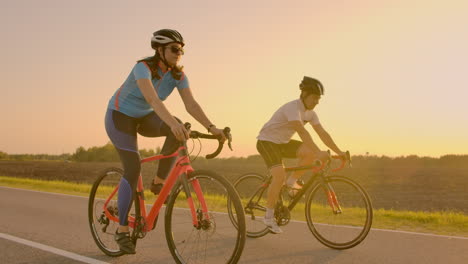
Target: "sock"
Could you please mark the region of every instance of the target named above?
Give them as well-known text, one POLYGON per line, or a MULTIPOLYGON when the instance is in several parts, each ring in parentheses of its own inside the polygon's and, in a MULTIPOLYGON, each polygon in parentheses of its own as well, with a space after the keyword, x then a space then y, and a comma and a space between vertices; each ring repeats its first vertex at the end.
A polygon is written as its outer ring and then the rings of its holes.
POLYGON ((274 209, 270 208, 268 208, 267 207, 266 212, 265 218, 273 218, 274 216, 274 209))

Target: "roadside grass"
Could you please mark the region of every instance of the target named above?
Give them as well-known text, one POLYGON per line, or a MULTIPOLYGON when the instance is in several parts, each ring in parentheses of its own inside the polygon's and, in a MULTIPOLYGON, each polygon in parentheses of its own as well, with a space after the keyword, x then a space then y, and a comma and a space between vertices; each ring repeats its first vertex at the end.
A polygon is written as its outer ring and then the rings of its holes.
POLYGON ((0 186, 18 188, 48 192, 52 192, 56 193, 67 194, 82 196, 88 196, 92 185, 88 184, 73 183, 69 182, 55 180, 53 181, 49 181, 39 180, 27 178, 19 178, 3 176, 0 176, 0 186))
MULTIPOLYGON (((387 209, 374 209, 373 228, 397 230, 436 234, 443 235, 451 235, 468 237, 468 215, 460 212, 454 212, 450 211, 444 212, 438 212, 406 211, 387 209)), ((20 178, 0 176, 0 186, 33 190, 74 195, 88 197, 92 186, 88 184, 73 183, 62 181, 47 181, 24 178, 20 178)), ((305 221, 304 204, 300 202, 291 213, 292 219, 301 221, 305 221)), ((155 197, 150 191, 145 191, 146 202, 151 205, 154 201, 155 197)), ((358 220, 364 213, 358 209, 352 208, 352 214, 356 216, 353 220, 358 220)), ((223 199, 222 197, 208 197, 212 201, 216 201, 216 204, 225 204, 219 201, 223 199)), ((325 208, 315 208, 315 213, 325 210, 325 208)), ((179 206, 183 207, 182 202, 179 206)))

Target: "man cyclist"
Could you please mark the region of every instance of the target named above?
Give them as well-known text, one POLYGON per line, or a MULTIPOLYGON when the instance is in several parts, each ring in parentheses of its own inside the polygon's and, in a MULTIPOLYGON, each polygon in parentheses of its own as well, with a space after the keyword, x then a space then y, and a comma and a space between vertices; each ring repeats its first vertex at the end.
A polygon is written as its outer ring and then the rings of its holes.
POLYGON ((345 155, 335 143, 330 135, 322 126, 317 115, 314 110, 324 92, 323 86, 319 80, 305 76, 299 86, 301 91, 300 98, 287 103, 282 106, 275 112, 271 118, 262 128, 257 138, 257 150, 263 158, 272 176, 272 181, 269 187, 267 195, 267 209, 264 220, 265 225, 269 227, 270 231, 277 234, 282 232, 281 228, 277 225, 274 215, 274 209, 279 197, 282 186, 286 179, 286 184, 294 190, 302 188, 297 181, 306 171, 295 171, 287 180, 282 158, 298 158, 298 166, 302 166, 310 164, 316 159, 323 160, 329 157, 328 152, 321 150, 314 142, 310 134, 305 128, 305 124, 310 123, 313 128, 325 145, 339 155, 345 155), (292 136, 297 132, 302 141, 295 140, 291 140, 292 136))

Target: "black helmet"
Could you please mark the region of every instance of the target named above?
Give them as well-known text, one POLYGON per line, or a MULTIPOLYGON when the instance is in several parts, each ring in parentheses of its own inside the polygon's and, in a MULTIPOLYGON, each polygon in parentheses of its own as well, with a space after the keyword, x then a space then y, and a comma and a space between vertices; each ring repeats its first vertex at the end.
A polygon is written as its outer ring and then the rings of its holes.
POLYGON ((314 94, 319 95, 324 95, 324 90, 323 86, 319 80, 309 77, 305 76, 304 77, 300 85, 300 90, 303 91, 314 94))
POLYGON ((157 47, 166 45, 167 44, 174 42, 176 42, 184 46, 184 40, 182 36, 178 31, 170 29, 162 29, 153 33, 153 36, 151 40, 151 44, 152 48, 156 50, 157 47))

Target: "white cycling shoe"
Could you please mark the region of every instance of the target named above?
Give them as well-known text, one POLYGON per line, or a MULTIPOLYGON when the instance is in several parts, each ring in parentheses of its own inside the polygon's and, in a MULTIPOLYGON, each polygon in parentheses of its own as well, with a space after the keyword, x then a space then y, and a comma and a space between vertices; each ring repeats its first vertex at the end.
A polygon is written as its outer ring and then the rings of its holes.
POLYGON ((264 224, 268 227, 271 232, 275 234, 279 234, 283 233, 282 229, 277 225, 275 218, 264 218, 263 220, 264 224))

